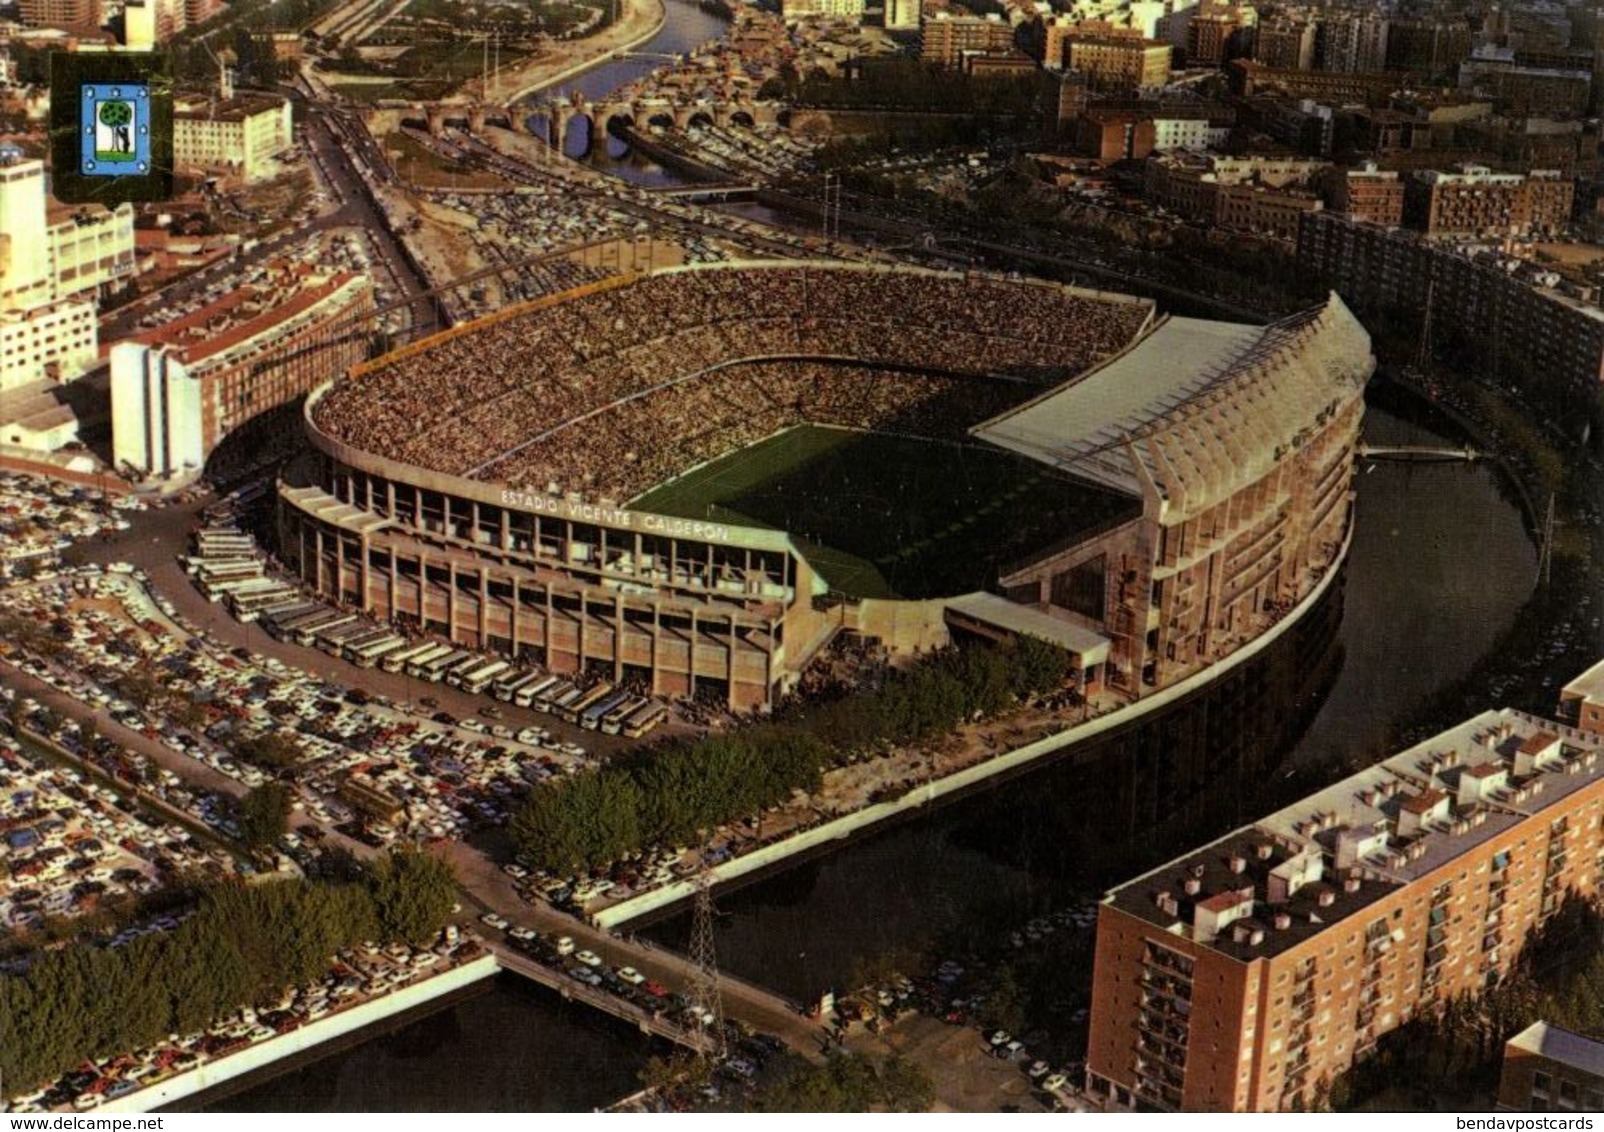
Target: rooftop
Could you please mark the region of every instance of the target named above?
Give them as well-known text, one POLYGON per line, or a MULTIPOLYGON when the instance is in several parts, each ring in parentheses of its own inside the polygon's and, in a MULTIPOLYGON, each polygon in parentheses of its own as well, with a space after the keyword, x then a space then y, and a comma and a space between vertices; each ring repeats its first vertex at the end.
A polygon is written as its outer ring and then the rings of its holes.
POLYGON ((1588 699, 1604 698, 1604 659, 1595 664, 1580 674, 1564 686, 1561 693, 1562 700, 1575 698, 1588 699))
POLYGON ((1506 1047, 1546 1057, 1595 1076, 1604 1077, 1604 1043, 1543 1021, 1538 1021, 1510 1039, 1506 1047))
POLYGON ((1243 961, 1275 955, 1443 865, 1489 844, 1523 820, 1604 777, 1599 755, 1604 740, 1509 708, 1484 713, 1111 891, 1104 901, 1179 936, 1211 944, 1216 950, 1243 961), (1252 905, 1223 932, 1209 901, 1222 893, 1235 894, 1252 886, 1252 905))
POLYGON ((980 438, 1112 488, 1146 498, 1156 494, 1176 515, 1192 514, 1265 474, 1334 411, 1359 397, 1373 367, 1368 335, 1335 292, 1324 305, 1265 327, 1170 316, 1122 352, 1070 382, 970 430, 980 438))
POLYGON ((174 116, 179 119, 201 119, 223 121, 241 121, 248 117, 280 109, 285 103, 285 99, 275 96, 256 94, 248 94, 226 99, 204 96, 181 98, 175 101, 174 116))
POLYGON ((280 264, 263 286, 243 286, 183 317, 127 339, 147 346, 170 346, 185 364, 191 366, 223 355, 272 328, 289 322, 361 277, 354 273, 318 274, 310 264, 280 264))
POLYGON ((1090 665, 1106 661, 1110 642, 1108 638, 1090 629, 1054 616, 1031 606, 1014 602, 995 594, 976 592, 944 602, 946 608, 962 616, 1009 632, 1033 636, 1057 645, 1082 658, 1082 663, 1090 665))

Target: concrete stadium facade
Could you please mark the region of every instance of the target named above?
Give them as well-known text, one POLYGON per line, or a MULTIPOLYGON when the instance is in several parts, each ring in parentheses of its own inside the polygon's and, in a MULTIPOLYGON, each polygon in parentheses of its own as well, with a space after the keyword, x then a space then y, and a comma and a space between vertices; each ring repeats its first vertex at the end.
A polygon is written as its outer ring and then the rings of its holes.
MULTIPOLYGON (((1351 520, 1351 475, 1364 383, 1373 367, 1367 336, 1334 295, 1326 305, 1269 329, 1146 317, 1124 349, 1015 409, 968 429, 971 438, 1013 450, 1139 500, 1141 514, 1125 523, 1037 551, 1004 571, 992 593, 924 601, 854 600, 832 592, 788 532, 653 513, 574 493, 550 494, 480 474, 495 461, 456 460, 462 474, 426 467, 338 437, 319 407, 343 385, 349 388, 443 340, 483 335, 506 318, 540 318, 540 300, 450 331, 364 366, 309 397, 305 417, 312 451, 280 478, 278 519, 281 558, 315 590, 343 604, 474 647, 529 659, 557 673, 593 672, 667 697, 708 697, 734 708, 764 708, 793 687, 810 661, 838 632, 860 632, 900 652, 941 645, 955 629, 997 636, 1023 631, 1051 638, 1075 653, 1082 687, 1135 699, 1186 676, 1273 623, 1337 563, 1351 520), (1177 329, 1218 339, 1185 366, 1153 366, 1155 355, 1174 346, 1177 329), (1126 386, 1132 364, 1149 374, 1132 405, 1107 397, 1101 374, 1126 386), (1114 444, 1062 427, 1066 412, 1112 433, 1114 444), (1046 412, 1057 436, 1038 436, 1030 416, 1046 412)), ((742 264, 675 272, 813 271, 815 288, 833 271, 927 276, 930 288, 961 286, 964 275, 852 265, 742 264)), ((1076 299, 1141 304, 1141 300, 1061 289, 1076 299)), ((1044 363, 1056 352, 1050 334, 1041 341, 1044 363)), ((1015 285, 989 276, 988 287, 1015 285)))

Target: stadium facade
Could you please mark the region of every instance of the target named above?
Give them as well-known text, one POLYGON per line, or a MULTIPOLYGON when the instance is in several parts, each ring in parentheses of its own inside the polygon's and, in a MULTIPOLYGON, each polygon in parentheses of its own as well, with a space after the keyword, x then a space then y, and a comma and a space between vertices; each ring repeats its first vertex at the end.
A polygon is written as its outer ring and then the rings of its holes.
POLYGON ((527 657, 557 672, 596 671, 666 696, 713 696, 737 709, 770 705, 839 631, 859 632, 901 651, 943 644, 953 631, 1039 635, 1071 649, 1083 686, 1137 699, 1207 666, 1282 617, 1341 559, 1351 522, 1351 478, 1365 383, 1374 365, 1367 334, 1334 294, 1324 305, 1266 328, 1155 316, 1149 301, 1032 281, 899 267, 785 261, 681 268, 605 281, 517 306, 362 365, 310 397, 305 417, 313 451, 284 474, 278 491, 281 556, 308 583, 332 599, 472 645, 527 657), (803 422, 999 447, 1131 500, 1127 516, 1045 543, 999 572, 993 591, 917 601, 863 598, 832 591, 792 532, 721 517, 692 519, 629 506, 656 485, 803 422))

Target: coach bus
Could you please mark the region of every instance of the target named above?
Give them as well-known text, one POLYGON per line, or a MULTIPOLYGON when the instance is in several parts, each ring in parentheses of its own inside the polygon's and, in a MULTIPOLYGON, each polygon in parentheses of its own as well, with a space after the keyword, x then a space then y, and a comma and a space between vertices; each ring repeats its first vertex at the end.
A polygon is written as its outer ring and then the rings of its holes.
POLYGON ((269 632, 276 636, 283 626, 299 618, 316 612, 325 608, 320 602, 298 595, 297 599, 287 603, 282 607, 272 607, 261 612, 260 619, 269 632))
POLYGON ((543 676, 533 682, 519 687, 513 697, 513 702, 521 707, 530 707, 538 696, 559 682, 560 678, 555 676, 543 676))
POLYGON ((540 678, 540 674, 521 670, 515 669, 501 675, 492 684, 491 691, 495 698, 504 702, 512 702, 517 692, 521 687, 535 683, 540 678))
POLYGON ((448 680, 452 685, 477 695, 497 677, 512 668, 508 662, 501 660, 488 660, 476 666, 452 673, 448 680))
POLYGON ((405 638, 391 630, 379 639, 371 641, 359 647, 347 646, 348 660, 362 668, 373 668, 389 653, 407 648, 405 638))
POLYGON ((582 713, 588 708, 606 698, 613 690, 613 685, 603 681, 564 704, 559 705, 559 716, 569 723, 577 723, 582 713))
POLYGON ((233 557, 248 557, 256 554, 257 548, 253 539, 246 535, 210 535, 197 538, 194 545, 196 555, 208 559, 219 559, 233 557))
POLYGON ((631 738, 642 737, 660 725, 670 714, 668 706, 659 702, 652 702, 625 720, 622 726, 622 735, 631 738))
POLYGON ((453 649, 425 665, 420 674, 423 678, 432 682, 440 682, 446 674, 465 663, 479 660, 478 655, 467 650, 453 649))
POLYGON ((415 678, 423 677, 426 666, 449 655, 456 650, 450 645, 437 642, 430 642, 426 649, 415 656, 408 659, 404 662, 405 670, 408 675, 415 678))
POLYGON ((489 670, 482 669, 463 678, 460 685, 463 690, 472 694, 481 694, 491 685, 492 681, 502 674, 512 666, 506 661, 499 661, 494 663, 489 670))
POLYGON ((384 671, 392 673, 400 673, 408 662, 420 656, 436 646, 430 642, 424 641, 410 644, 406 647, 395 650, 384 655, 379 662, 379 667, 384 671))
POLYGON ((559 679, 541 692, 535 699, 532 706, 544 712, 554 712, 559 701, 573 694, 577 694, 578 690, 573 683, 565 679, 559 679))
POLYGON ((275 617, 267 627, 270 633, 280 639, 293 640, 301 628, 335 616, 335 612, 318 602, 315 607, 303 613, 291 616, 275 617))
POLYGON ((229 578, 260 575, 264 569, 260 560, 251 557, 228 559, 189 559, 188 572, 202 581, 222 580, 229 578))
POLYGON ((582 710, 577 721, 581 727, 591 730, 599 730, 603 719, 625 702, 632 698, 632 694, 623 690, 616 690, 582 710))
POLYGON ((616 735, 620 734, 627 719, 649 703, 648 697, 634 694, 629 696, 602 717, 600 724, 600 730, 607 734, 616 735))
POLYGON ((229 595, 227 603, 235 619, 247 624, 259 619, 262 614, 275 607, 286 606, 297 601, 299 594, 293 589, 280 583, 267 588, 239 591, 229 595))
POLYGON ((354 614, 344 614, 330 609, 328 618, 297 627, 294 637, 296 643, 304 647, 312 647, 317 639, 323 635, 355 622, 358 617, 354 614))
POLYGON ((363 624, 360 631, 342 637, 337 655, 349 661, 353 659, 354 651, 372 643, 394 635, 392 630, 386 626, 379 626, 369 623, 363 624))
POLYGON ((210 601, 219 602, 231 594, 236 593, 264 592, 269 587, 280 584, 259 574, 254 576, 235 577, 212 581, 203 581, 199 583, 199 589, 210 601))
POLYGON ((331 624, 316 634, 315 643, 316 647, 336 657, 342 656, 344 647, 348 644, 371 636, 376 630, 375 626, 354 616, 351 622, 342 624, 331 624))

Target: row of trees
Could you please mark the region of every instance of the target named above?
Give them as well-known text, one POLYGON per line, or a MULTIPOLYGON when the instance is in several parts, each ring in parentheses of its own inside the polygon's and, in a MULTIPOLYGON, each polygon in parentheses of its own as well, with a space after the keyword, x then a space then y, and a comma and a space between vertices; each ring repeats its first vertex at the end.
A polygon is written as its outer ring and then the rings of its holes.
POLYGON ((454 882, 448 865, 424 854, 406 850, 377 860, 347 883, 300 881, 250 885, 229 882, 204 890, 197 913, 172 932, 147 935, 120 949, 75 946, 35 954, 23 973, 0 976, 0 1077, 12 1092, 51 1081, 85 1062, 149 1046, 172 1034, 195 1033, 253 1003, 277 998, 286 986, 310 982, 326 974, 334 952, 368 939, 427 944, 444 924, 454 902, 454 882))
POLYGON ((949 733, 963 721, 995 714, 1017 700, 1061 687, 1070 674, 1071 658, 1063 649, 1027 636, 1001 645, 984 644, 941 650, 908 669, 892 672, 879 687, 823 705, 793 721, 759 725, 737 733, 666 746, 636 764, 617 764, 576 776, 554 788, 535 790, 513 819, 511 830, 518 855, 533 866, 561 874, 599 867, 640 850, 643 845, 685 843, 732 819, 763 812, 788 800, 793 791, 816 792, 825 769, 873 750, 925 741, 949 733))

